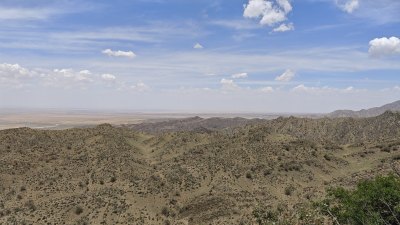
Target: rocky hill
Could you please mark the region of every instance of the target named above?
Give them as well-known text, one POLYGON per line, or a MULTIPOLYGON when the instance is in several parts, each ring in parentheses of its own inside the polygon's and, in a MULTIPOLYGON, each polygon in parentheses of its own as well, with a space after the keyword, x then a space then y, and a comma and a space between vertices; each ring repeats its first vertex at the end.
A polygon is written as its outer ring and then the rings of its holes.
POLYGON ((219 130, 227 128, 232 128, 243 127, 247 125, 257 124, 263 121, 262 119, 248 119, 236 117, 237 118, 219 118, 215 117, 211 118, 191 117, 190 118, 180 119, 171 119, 166 121, 158 122, 146 122, 137 124, 127 125, 124 126, 139 131, 150 133, 158 133, 167 132, 186 131, 209 132, 219 130))
POLYGON ((221 130, 194 131, 143 132, 124 127, 115 127, 105 124, 92 128, 51 131, 23 128, 0 131, 0 224, 256 224, 252 211, 261 206, 287 211, 289 216, 295 216, 289 212, 300 210, 312 201, 319 200, 327 187, 340 185, 351 188, 359 180, 377 175, 400 171, 400 113, 387 112, 377 117, 356 119, 352 118, 320 119, 284 118, 221 130))
POLYGON ((380 107, 376 107, 368 109, 364 109, 359 111, 345 110, 338 110, 328 114, 328 117, 335 117, 333 118, 340 117, 359 117, 357 118, 364 117, 373 117, 382 114, 387 111, 399 112, 400 110, 400 100, 380 107))

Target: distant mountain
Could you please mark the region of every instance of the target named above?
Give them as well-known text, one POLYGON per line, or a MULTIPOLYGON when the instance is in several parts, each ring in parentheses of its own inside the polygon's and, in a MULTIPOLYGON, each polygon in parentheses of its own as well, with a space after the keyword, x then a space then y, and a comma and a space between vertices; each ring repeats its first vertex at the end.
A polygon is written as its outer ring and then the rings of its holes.
POLYGON ((335 117, 333 118, 342 117, 358 117, 356 118, 365 117, 374 117, 382 114, 386 112, 387 111, 391 111, 395 112, 400 111, 400 100, 380 107, 376 107, 368 109, 364 109, 359 111, 345 110, 338 110, 328 114, 328 117, 335 117))

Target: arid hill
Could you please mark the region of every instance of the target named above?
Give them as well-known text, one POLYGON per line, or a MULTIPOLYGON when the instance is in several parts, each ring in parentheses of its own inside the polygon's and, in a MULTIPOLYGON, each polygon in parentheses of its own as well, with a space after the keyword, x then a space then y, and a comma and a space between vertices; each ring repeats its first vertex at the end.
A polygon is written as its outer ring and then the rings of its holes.
POLYGON ((291 212, 308 206, 311 201, 319 200, 327 187, 339 185, 352 188, 358 180, 400 170, 400 113, 387 112, 377 117, 358 119, 349 118, 323 119, 284 118, 221 130, 207 128, 208 132, 198 131, 176 131, 155 132, 151 129, 147 132, 133 130, 127 127, 115 127, 105 124, 94 128, 51 131, 23 128, 0 131, 0 224, 257 224, 252 213, 259 205, 291 212))
POLYGON ((365 117, 374 117, 382 114, 387 111, 399 112, 400 110, 400 100, 395 102, 381 106, 382 107, 376 107, 368 109, 364 109, 359 111, 345 110, 338 110, 328 114, 328 117, 334 117, 332 118, 343 117, 358 117, 356 118, 365 117))
POLYGON ((185 131, 210 132, 227 128, 232 128, 243 127, 247 125, 251 125, 255 124, 260 123, 265 120, 259 119, 248 119, 236 117, 237 118, 218 118, 216 117, 212 118, 190 117, 191 118, 179 119, 171 119, 166 121, 158 122, 146 122, 137 124, 127 125, 124 126, 139 131, 150 133, 157 133, 170 132, 185 131))

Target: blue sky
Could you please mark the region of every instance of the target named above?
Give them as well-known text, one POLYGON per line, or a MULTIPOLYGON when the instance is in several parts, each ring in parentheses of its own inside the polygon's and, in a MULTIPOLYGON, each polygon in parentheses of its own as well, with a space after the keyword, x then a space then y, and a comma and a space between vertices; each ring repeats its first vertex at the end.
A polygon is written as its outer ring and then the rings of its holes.
POLYGON ((400 2, 396 0, 275 0, 116 0, 112 1, 38 0, 0 0, 0 108, 30 108, 93 109, 151 111, 158 110, 184 112, 327 112, 337 109, 358 109, 376 106, 400 99, 400 2))

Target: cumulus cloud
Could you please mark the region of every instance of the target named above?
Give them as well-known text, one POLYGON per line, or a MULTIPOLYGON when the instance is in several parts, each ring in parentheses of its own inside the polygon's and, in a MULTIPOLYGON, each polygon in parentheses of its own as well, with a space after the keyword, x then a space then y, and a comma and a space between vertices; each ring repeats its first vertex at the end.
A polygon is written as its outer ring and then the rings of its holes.
POLYGON ((285 32, 289 31, 294 30, 294 27, 293 23, 288 23, 290 24, 281 24, 280 26, 273 29, 273 32, 285 32))
POLYGON ((377 38, 369 42, 369 46, 370 46, 369 50, 369 54, 374 57, 379 57, 391 55, 396 54, 400 54, 400 39, 396 37, 392 37, 388 38, 387 37, 383 37, 381 38, 377 38))
POLYGON ((150 90, 149 86, 142 82, 134 84, 126 81, 120 81, 115 75, 107 73, 97 73, 86 69, 82 70, 70 69, 72 68, 64 69, 47 69, 39 68, 31 69, 25 68, 17 64, 12 64, 4 63, 0 65, 0 87, 13 88, 23 88, 32 86, 41 87, 52 87, 66 89, 70 89, 74 88, 85 89, 92 87, 106 86, 115 88, 118 90, 123 90, 125 91, 132 90, 140 92, 150 90))
POLYGON ((246 78, 248 77, 248 73, 236 73, 238 74, 233 74, 231 77, 235 79, 246 78))
POLYGON ((52 74, 48 74, 47 78, 48 77, 52 79, 56 79, 60 80, 62 79, 80 82, 93 82, 92 73, 88 70, 75 71, 72 69, 54 69, 52 74))
POLYGON ((136 57, 136 54, 134 52, 130 51, 125 51, 117 50, 119 51, 114 51, 110 49, 106 49, 102 51, 102 53, 109 56, 118 57, 123 57, 132 58, 136 57))
POLYGON ((36 73, 25 68, 20 66, 19 64, 14 64, 2 63, 4 64, 0 64, 0 78, 5 78, 9 79, 14 78, 12 79, 25 78, 32 77, 36 75, 36 73))
POLYGON ((287 82, 292 80, 295 76, 295 72, 289 69, 287 69, 284 73, 274 79, 277 81, 287 82))
POLYGON ((344 11, 348 13, 352 13, 357 9, 358 9, 360 5, 359 0, 336 0, 336 5, 344 11))
POLYGON ((197 43, 192 47, 195 49, 203 49, 204 48, 203 45, 199 44, 201 43, 197 43))
POLYGON ((111 74, 102 74, 101 76, 102 80, 107 81, 108 81, 112 82, 116 80, 116 76, 111 74))
POLYGON ((274 26, 276 24, 287 20, 287 14, 292 11, 292 7, 289 1, 287 0, 249 0, 248 4, 244 4, 244 11, 243 16, 246 18, 256 19, 260 19, 260 25, 274 26))
POLYGON ((9 85, 13 87, 21 87, 26 85, 28 80, 38 75, 36 71, 32 71, 23 67, 18 64, 14 64, 2 63, 4 64, 0 64, 0 86, 1 84, 5 85, 9 85))
POLYGON ((51 71, 42 71, 40 75, 40 81, 46 86, 55 87, 68 88, 77 87, 84 88, 89 84, 94 83, 95 79, 95 76, 88 70, 75 71, 74 69, 55 69, 51 71))
POLYGON ((223 77, 220 82, 222 86, 222 89, 228 90, 232 90, 240 88, 239 87, 233 80, 229 79, 224 79, 223 77))
POLYGON ((264 93, 270 93, 274 92, 274 89, 272 87, 268 86, 268 87, 261 88, 260 91, 264 93))
POLYGON ((47 86, 64 87, 70 87, 76 85, 81 85, 91 83, 95 81, 94 75, 88 70, 84 70, 76 71, 72 69, 56 69, 52 70, 40 69, 28 69, 21 66, 17 64, 9 64, 5 63, 0 65, 0 79, 1 83, 11 86, 18 86, 16 87, 28 86, 34 84, 39 84, 47 86))
POLYGON ((292 11, 292 7, 289 1, 287 0, 277 0, 278 5, 285 11, 283 12, 290 13, 288 12, 292 11))

